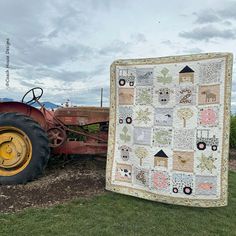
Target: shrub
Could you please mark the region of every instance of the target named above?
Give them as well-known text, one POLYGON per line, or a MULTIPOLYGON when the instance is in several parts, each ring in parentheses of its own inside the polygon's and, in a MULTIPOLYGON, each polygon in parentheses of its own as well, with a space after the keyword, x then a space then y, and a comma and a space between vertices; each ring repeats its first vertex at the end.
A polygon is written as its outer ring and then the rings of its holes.
POLYGON ((230 148, 232 148, 236 149, 236 115, 231 115, 230 130, 230 148))

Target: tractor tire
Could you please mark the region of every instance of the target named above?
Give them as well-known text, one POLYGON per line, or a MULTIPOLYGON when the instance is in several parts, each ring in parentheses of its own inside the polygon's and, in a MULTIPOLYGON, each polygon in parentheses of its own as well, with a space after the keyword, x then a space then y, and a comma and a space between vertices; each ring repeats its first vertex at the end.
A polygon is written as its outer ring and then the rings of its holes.
POLYGON ((126 82, 124 79, 120 79, 119 81, 119 85, 122 86, 123 86, 127 83, 126 82))
POLYGON ((133 123, 132 122, 132 118, 131 117, 127 117, 126 119, 126 123, 129 124, 133 123))
POLYGON ((198 142, 197 144, 197 148, 200 150, 205 150, 206 148, 206 143, 204 142, 198 142))
POLYGON ((37 178, 42 175, 43 171, 47 164, 50 154, 49 142, 46 133, 38 123, 29 117, 23 114, 17 113, 2 113, 0 116, 0 183, 1 185, 24 184, 37 178))
POLYGON ((211 149, 213 150, 211 151, 217 151, 217 145, 212 145, 211 149))
POLYGON ((184 193, 188 195, 190 195, 192 192, 192 188, 190 187, 184 187, 183 190, 184 193))

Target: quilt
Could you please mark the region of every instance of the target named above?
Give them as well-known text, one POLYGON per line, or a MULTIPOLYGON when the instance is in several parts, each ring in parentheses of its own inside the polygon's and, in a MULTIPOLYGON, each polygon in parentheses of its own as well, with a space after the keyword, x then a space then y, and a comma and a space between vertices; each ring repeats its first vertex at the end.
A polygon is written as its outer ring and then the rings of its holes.
POLYGON ((232 53, 207 53, 203 54, 143 59, 117 60, 111 65, 110 114, 108 149, 106 177, 106 189, 116 192, 160 202, 183 205, 203 207, 217 207, 227 205, 228 179, 228 160, 229 138, 230 106, 232 67, 232 53))

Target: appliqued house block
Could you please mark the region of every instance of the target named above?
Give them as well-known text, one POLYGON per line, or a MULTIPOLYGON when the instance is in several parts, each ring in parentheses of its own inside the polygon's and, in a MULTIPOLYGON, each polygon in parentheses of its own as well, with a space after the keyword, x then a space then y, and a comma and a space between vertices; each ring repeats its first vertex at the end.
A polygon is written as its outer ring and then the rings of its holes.
POLYGON ((179 83, 192 83, 193 85, 194 81, 194 70, 189 67, 190 66, 185 66, 179 73, 179 83))

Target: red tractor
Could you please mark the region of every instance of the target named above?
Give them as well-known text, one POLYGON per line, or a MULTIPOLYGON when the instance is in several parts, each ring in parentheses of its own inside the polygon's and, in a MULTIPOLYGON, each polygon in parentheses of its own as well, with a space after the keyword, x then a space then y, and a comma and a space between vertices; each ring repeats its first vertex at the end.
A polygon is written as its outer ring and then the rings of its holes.
POLYGON ((58 154, 91 154, 102 155, 106 154, 107 148, 109 113, 109 108, 95 107, 73 107, 59 108, 54 111, 47 110, 39 101, 43 94, 43 88, 36 87, 28 91, 23 97, 21 102, 6 102, 0 103, 0 184, 22 184, 37 178, 41 175, 46 166, 51 153, 58 154), (33 107, 33 103, 39 103, 40 109, 33 107), (95 132, 91 133, 89 127, 96 127, 95 132))

